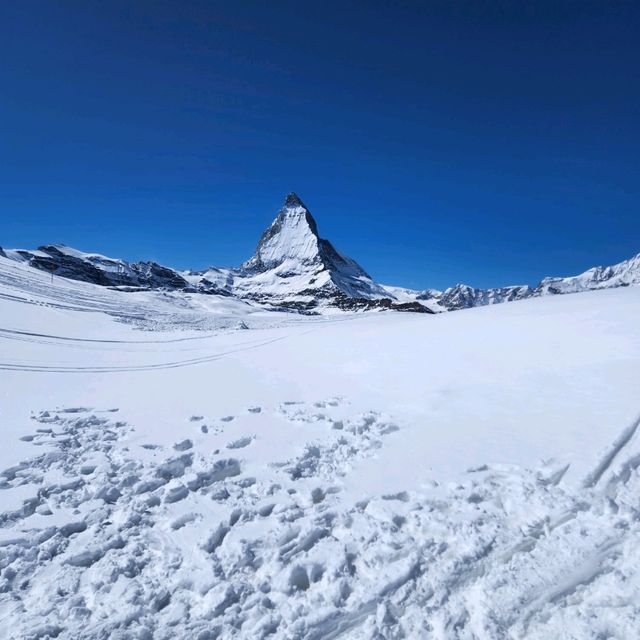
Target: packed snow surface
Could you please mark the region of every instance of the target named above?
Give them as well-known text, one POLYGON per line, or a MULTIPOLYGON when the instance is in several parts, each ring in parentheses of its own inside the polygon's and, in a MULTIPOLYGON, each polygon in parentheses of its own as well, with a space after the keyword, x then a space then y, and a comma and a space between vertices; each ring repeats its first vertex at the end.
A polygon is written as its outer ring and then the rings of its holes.
POLYGON ((0 258, 0 414, 4 445, 0 450, 0 636, 9 638, 366 639, 637 638, 640 634, 639 402, 640 374, 640 287, 631 287, 539 298, 433 316, 379 312, 312 317, 265 311, 239 300, 212 295, 151 291, 129 293, 50 276, 13 260, 0 258))

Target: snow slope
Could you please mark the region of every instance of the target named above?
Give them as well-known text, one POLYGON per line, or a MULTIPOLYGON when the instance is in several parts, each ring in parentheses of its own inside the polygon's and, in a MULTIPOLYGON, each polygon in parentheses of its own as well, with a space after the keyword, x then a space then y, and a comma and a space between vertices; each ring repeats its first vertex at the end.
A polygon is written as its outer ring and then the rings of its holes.
POLYGON ((12 638, 568 638, 636 638, 640 629, 640 562, 638 399, 640 380, 640 288, 632 287, 539 298, 439 315, 368 314, 310 317, 274 313, 224 296, 146 291, 133 294, 51 277, 12 260, 0 259, 0 411, 5 445, 0 451, 0 625, 12 638))

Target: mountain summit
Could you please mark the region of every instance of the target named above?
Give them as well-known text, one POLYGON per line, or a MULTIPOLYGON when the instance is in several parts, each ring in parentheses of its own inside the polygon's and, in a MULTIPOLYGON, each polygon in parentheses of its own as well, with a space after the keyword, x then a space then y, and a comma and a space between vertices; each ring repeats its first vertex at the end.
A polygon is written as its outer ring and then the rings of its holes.
POLYGON ((285 199, 284 207, 295 207, 300 206, 306 208, 304 204, 296 193, 290 192, 285 199))
POLYGON ((242 266, 246 269, 260 271, 276 268, 288 261, 293 261, 306 264, 311 264, 320 260, 320 245, 321 241, 318 235, 317 224, 309 211, 300 199, 295 193, 291 193, 286 197, 284 205, 269 228, 262 234, 253 257, 242 266))

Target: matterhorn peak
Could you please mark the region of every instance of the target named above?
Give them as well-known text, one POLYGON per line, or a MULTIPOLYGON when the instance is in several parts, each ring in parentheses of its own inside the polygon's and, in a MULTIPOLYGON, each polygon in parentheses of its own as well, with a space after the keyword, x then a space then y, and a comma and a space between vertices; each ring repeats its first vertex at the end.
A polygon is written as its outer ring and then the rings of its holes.
POLYGON ((298 195, 292 192, 287 195, 283 206, 270 226, 263 234, 252 258, 243 264, 239 272, 240 276, 236 281, 238 286, 246 290, 246 295, 258 300, 268 295, 270 300, 284 301, 290 306, 294 304, 302 308, 315 306, 320 299, 339 301, 344 307, 346 299, 375 300, 389 297, 388 292, 374 283, 364 270, 354 261, 337 251, 329 241, 320 237, 315 220, 298 195))

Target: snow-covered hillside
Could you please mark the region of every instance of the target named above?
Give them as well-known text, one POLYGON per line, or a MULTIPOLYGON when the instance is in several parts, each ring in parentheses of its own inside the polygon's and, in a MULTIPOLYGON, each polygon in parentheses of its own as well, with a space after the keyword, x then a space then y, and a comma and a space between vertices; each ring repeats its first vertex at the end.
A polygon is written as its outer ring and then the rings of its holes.
POLYGON ((360 313, 308 316, 274 312, 230 296, 172 291, 126 291, 55 277, 15 260, 0 258, 0 412, 4 445, 0 450, 0 636, 11 638, 304 639, 337 638, 538 639, 636 638, 640 629, 640 563, 638 396, 640 385, 640 287, 624 287, 569 296, 547 296, 439 315, 360 313))

